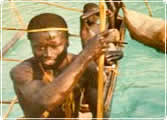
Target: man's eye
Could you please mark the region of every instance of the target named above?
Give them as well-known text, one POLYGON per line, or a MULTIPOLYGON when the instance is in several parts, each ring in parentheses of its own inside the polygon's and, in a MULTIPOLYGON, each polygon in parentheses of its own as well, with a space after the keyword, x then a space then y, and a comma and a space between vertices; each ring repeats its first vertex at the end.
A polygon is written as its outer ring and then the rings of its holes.
POLYGON ((43 47, 41 47, 40 50, 45 50, 45 48, 43 47))
POLYGON ((42 51, 46 48, 42 47, 38 47, 37 49, 41 51, 42 51))

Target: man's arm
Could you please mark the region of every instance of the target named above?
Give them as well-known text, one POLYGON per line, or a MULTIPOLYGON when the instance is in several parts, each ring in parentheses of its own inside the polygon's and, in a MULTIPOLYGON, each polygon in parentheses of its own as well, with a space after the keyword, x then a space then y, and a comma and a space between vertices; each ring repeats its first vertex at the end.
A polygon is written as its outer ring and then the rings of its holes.
POLYGON ((74 60, 67 68, 50 83, 46 85, 45 86, 43 82, 42 84, 42 80, 33 80, 33 72, 29 64, 25 63, 11 70, 11 77, 13 80, 15 86, 23 95, 25 99, 30 101, 33 104, 38 104, 38 105, 46 108, 47 109, 51 109, 55 107, 57 105, 61 104, 65 98, 72 90, 72 89, 76 84, 80 78, 80 77, 84 71, 87 67, 88 63, 96 57, 97 57, 101 54, 105 44, 104 45, 105 40, 102 40, 103 36, 101 36, 106 34, 107 33, 103 33, 103 34, 95 36, 84 49, 74 60))
POLYGON ((87 23, 87 20, 82 18, 82 15, 80 18, 80 35, 82 44, 82 48, 84 48, 86 42, 89 34, 89 27, 87 23))

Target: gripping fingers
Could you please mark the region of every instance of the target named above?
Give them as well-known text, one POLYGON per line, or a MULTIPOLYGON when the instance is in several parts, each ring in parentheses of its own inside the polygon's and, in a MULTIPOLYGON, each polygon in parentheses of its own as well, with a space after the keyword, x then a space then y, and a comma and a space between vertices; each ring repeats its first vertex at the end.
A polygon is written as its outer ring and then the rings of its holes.
POLYGON ((120 56, 113 56, 111 57, 106 59, 107 61, 108 62, 120 60, 122 57, 120 56))
POLYGON ((108 62, 111 61, 115 61, 121 59, 123 56, 123 52, 121 51, 108 51, 110 52, 106 53, 106 58, 108 62))

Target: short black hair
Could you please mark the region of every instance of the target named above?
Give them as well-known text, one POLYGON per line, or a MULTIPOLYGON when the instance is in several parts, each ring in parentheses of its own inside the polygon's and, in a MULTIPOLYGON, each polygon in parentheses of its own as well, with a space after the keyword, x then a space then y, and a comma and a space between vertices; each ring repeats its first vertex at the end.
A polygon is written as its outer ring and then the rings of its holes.
POLYGON ((85 13, 91 11, 96 8, 99 8, 97 4, 93 3, 88 3, 84 5, 84 11, 83 12, 85 13))
MULTIPOLYGON (((68 27, 65 21, 61 16, 51 13, 42 13, 44 14, 40 14, 32 18, 28 25, 28 30, 39 29, 52 27, 53 29, 53 27, 60 28, 68 28, 68 27)), ((28 39, 31 40, 31 35, 35 33, 30 33, 32 32, 28 33, 28 39)), ((66 31, 62 31, 66 36, 67 38, 68 36, 68 32, 66 31)))

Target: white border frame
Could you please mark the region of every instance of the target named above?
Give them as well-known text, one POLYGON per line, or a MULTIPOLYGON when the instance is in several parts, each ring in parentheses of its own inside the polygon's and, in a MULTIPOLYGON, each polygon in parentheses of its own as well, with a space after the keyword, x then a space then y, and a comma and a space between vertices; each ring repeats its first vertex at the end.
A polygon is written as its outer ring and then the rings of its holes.
MULTIPOLYGON (((121 120, 125 119, 136 120, 140 120, 138 119, 143 120, 166 120, 167 118, 167 109, 166 111, 167 105, 167 94, 166 96, 167 92, 167 73, 166 69, 167 65, 166 52, 167 52, 166 50, 167 48, 166 43, 167 41, 165 40, 165 77, 164 75, 165 79, 165 85, 164 83, 165 87, 165 107, 164 112, 165 114, 163 119, 163 117, 161 118, 114 118, 110 117, 112 118, 106 118, 109 119, 114 119, 121 120)), ((1 90, 0 88, 1 92, 1 103, 2 101, 2 37, 3 39, 2 34, 2 13, 3 15, 2 9, 3 3, 8 2, 10 1, 5 1, 1 0, 1 4, 0 2, 1 8, 1 54, 0 52, 1 56, 1 65, 0 69, 1 73, 0 76, 1 74, 0 80, 1 78, 1 90)), ((165 7, 165 37, 166 39, 166 22, 167 24, 166 19, 167 21, 166 17, 166 13, 167 13, 166 9, 167 5, 166 4, 167 4, 167 0, 163 0, 165 1, 148 1, 149 3, 151 2, 155 3, 153 2, 161 2, 165 4, 164 7, 165 7)), ((84 2, 82 3, 87 2, 91 2, 87 0, 83 1, 64 1, 54 0, 52 1, 46 1, 49 2, 84 2)), ((14 1, 15 3, 20 2, 45 2, 43 1, 16 1, 18 0, 14 1)), ((46 118, 20 118, 23 119, 30 119, 28 120, 35 119, 44 119, 46 120, 46 118)), ((91 118, 72 118, 73 119, 81 119, 90 120, 91 118)), ((142 1, 125 1, 127 0, 123 1, 126 3, 127 2, 144 2, 142 1)), ((1 118, 3 116, 2 113, 2 102, 1 105, 1 110, 0 108, 1 112, 0 111, 1 115, 0 113, 1 118)), ((48 118, 51 119, 70 119, 68 118, 48 118)), ((17 118, 7 118, 8 120, 13 119, 19 119, 17 118)), ((103 119, 101 118, 93 118, 91 119, 103 119)), ((97 1, 90 1, 93 2, 100 2, 96 0, 97 1)))

